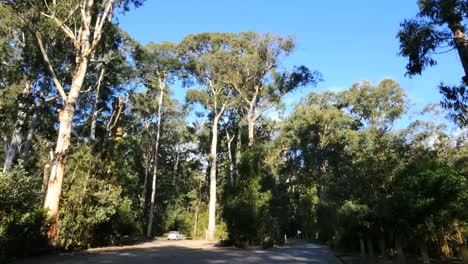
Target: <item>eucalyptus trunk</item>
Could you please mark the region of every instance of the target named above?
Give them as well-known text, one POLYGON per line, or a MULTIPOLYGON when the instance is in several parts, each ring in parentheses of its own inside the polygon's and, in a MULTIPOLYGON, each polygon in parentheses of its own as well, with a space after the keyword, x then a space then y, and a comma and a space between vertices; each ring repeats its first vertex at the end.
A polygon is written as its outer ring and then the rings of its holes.
POLYGON ((375 264, 375 255, 374 251, 373 242, 371 238, 369 236, 366 241, 367 242, 367 246, 369 258, 369 263, 373 264, 374 262, 375 264))
POLYGON ((49 232, 49 237, 53 240, 55 239, 57 232, 57 226, 59 206, 60 197, 62 188, 63 178, 65 174, 66 166, 69 154, 69 150, 72 122, 76 106, 82 85, 85 77, 88 64, 88 58, 83 58, 81 62, 77 65, 77 69, 74 73, 69 95, 62 108, 59 112, 59 130, 58 137, 51 168, 51 173, 49 178, 47 192, 44 204, 44 207, 48 209, 47 215, 48 219, 51 223, 51 228, 49 232))
POLYGON ((21 158, 25 161, 29 159, 29 156, 31 149, 34 133, 36 128, 39 114, 39 112, 41 109, 41 102, 39 102, 37 106, 35 108, 33 113, 28 131, 24 145, 22 152, 21 158))
POLYGON ((404 264, 406 263, 406 259, 405 256, 401 239, 400 235, 396 235, 395 240, 395 246, 397 253, 397 263, 400 264, 404 264))
POLYGON ((198 201, 197 201, 195 210, 194 225, 194 235, 193 233, 194 238, 197 238, 198 221, 199 207, 198 201))
POLYGON ((362 237, 359 239, 360 251, 361 262, 364 262, 366 258, 365 242, 363 238, 362 237))
POLYGON ((384 233, 382 233, 381 236, 378 241, 379 250, 381 255, 384 260, 388 259, 386 249, 386 247, 384 233))
POLYGON ((241 124, 241 122, 239 122, 238 127, 236 133, 237 133, 236 146, 235 160, 234 173, 234 185, 238 186, 240 178, 239 167, 241 162, 242 154, 241 150, 242 144, 241 124))
POLYGON ((229 182, 232 186, 234 183, 234 162, 232 154, 232 142, 234 138, 234 136, 230 136, 228 130, 226 129, 227 144, 228 150, 229 169, 229 182))
MULTIPOLYGON (((77 29, 74 31, 67 25, 66 21, 61 22, 56 16, 55 11, 44 15, 57 23, 59 27, 63 32, 72 42, 74 46, 75 62, 75 67, 70 77, 71 81, 68 94, 66 94, 64 87, 54 71, 54 66, 49 58, 47 45, 45 45, 40 31, 36 31, 35 34, 44 62, 59 93, 62 99, 63 105, 59 112, 59 128, 54 157, 52 164, 44 206, 47 210, 47 218, 51 226, 48 235, 53 243, 56 241, 59 206, 63 180, 65 174, 68 157, 73 118, 80 93, 87 71, 89 60, 94 57, 95 50, 101 38, 105 22, 111 20, 113 12, 114 0, 109 0, 103 3, 102 10, 96 15, 97 4, 92 0, 81 1, 79 6, 81 22, 77 29)), ((57 6, 56 1, 53 1, 51 6, 54 10, 57 6)))
POLYGON ((25 77, 23 90, 17 100, 18 104, 18 108, 17 117, 14 126, 13 135, 12 133, 11 141, 7 148, 5 155, 5 160, 3 168, 3 172, 4 174, 12 168, 15 161, 19 153, 20 147, 23 143, 23 129, 26 122, 28 106, 27 100, 31 97, 32 89, 32 85, 30 81, 25 77))
POLYGON ((154 157, 154 164, 152 184, 151 202, 150 207, 149 213, 149 217, 147 229, 147 237, 152 237, 152 227, 153 223, 154 213, 156 194, 156 190, 157 176, 159 172, 158 169, 159 158, 158 156, 161 126, 162 120, 161 121, 162 112, 162 108, 164 92, 165 85, 160 79, 160 92, 157 117, 158 119, 156 137, 154 157))
POLYGON ((180 151, 178 150, 176 150, 176 157, 173 170, 173 180, 172 184, 173 184, 175 190, 175 194, 177 194, 179 192, 179 188, 177 183, 179 182, 177 181, 178 175, 178 170, 180 155, 180 151))
POLYGON ((430 264, 430 260, 428 250, 427 245, 425 241, 422 241, 421 240, 419 248, 420 246, 421 257, 423 261, 424 264, 430 264))
POLYGON ((140 207, 143 211, 143 212, 145 211, 146 203, 147 184, 148 176, 149 163, 148 159, 149 159, 145 154, 145 175, 144 180, 143 189, 140 202, 140 207))
POLYGON ((216 193, 217 189, 216 185, 217 159, 217 151, 218 129, 218 125, 220 117, 220 114, 218 114, 213 118, 212 132, 211 130, 212 136, 211 148, 210 155, 210 187, 209 210, 209 220, 207 234, 207 239, 211 241, 215 239, 214 235, 216 226, 216 204, 217 200, 216 193))
POLYGON ((253 119, 249 118, 247 121, 248 125, 248 140, 249 138, 248 146, 251 147, 252 147, 255 141, 254 136, 255 133, 254 128, 255 123, 253 119))
POLYGON ((451 21, 447 24, 449 24, 450 31, 451 30, 454 37, 454 42, 461 61, 464 71, 465 75, 463 78, 464 83, 468 85, 468 43, 466 38, 466 34, 464 26, 458 21, 451 21))

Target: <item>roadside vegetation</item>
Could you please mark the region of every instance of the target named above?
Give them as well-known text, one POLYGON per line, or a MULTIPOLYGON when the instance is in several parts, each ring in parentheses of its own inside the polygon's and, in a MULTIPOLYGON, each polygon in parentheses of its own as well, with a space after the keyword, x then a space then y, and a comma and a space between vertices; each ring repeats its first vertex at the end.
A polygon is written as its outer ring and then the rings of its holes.
MULTIPOLYGON (((193 239, 221 240, 239 247, 258 245, 269 247, 283 243, 285 237, 296 237, 299 229, 303 238, 326 244, 338 250, 360 252, 362 258, 372 263, 383 258, 405 263, 406 255, 417 256, 423 264, 432 260, 468 260, 468 191, 467 76, 455 85, 440 84, 444 102, 429 105, 403 127, 397 123, 415 111, 403 87, 394 80, 385 79, 375 83, 359 79, 345 91, 319 93, 312 91, 326 76, 304 64, 286 68, 284 60, 294 52, 296 43, 293 37, 254 32, 190 34, 179 43, 140 43, 119 27, 113 16, 145 6, 141 0, 107 0, 25 1, 1 1, 0 8, 0 135, 3 141, 0 177, 0 262, 45 252, 51 249, 74 250, 119 244, 137 237, 155 238, 175 229, 193 239), (312 90, 295 105, 286 105, 284 98, 304 88, 312 90), (184 86, 185 100, 180 102, 174 95, 175 86, 184 86), (451 118, 460 133, 451 133, 444 116, 451 118)), ((468 47, 463 23, 468 17, 468 0, 424 1, 420 0, 421 11, 415 19, 402 22, 400 31, 401 55, 408 58, 408 75, 421 74, 425 68, 436 64, 431 54, 448 45, 459 52, 461 64, 466 71, 468 47)))

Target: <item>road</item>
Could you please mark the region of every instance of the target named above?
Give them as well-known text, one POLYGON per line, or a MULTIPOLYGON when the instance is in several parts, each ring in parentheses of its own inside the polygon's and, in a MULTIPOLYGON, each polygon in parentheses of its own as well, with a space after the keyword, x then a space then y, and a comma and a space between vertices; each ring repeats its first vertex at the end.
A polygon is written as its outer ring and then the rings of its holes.
POLYGON ((265 263, 303 263, 326 264, 340 264, 332 252, 326 247, 301 241, 292 241, 286 246, 265 250, 257 250, 251 249, 247 250, 215 247, 214 243, 210 243, 205 241, 155 241, 132 246, 101 248, 93 249, 76 254, 66 254, 50 256, 46 256, 24 260, 16 263, 27 264, 53 264, 57 263, 68 264, 96 263, 103 264, 107 263, 111 264, 130 263, 135 264, 158 263, 168 264, 173 263, 203 263, 212 264, 235 263, 247 264, 252 263, 258 264, 265 263))

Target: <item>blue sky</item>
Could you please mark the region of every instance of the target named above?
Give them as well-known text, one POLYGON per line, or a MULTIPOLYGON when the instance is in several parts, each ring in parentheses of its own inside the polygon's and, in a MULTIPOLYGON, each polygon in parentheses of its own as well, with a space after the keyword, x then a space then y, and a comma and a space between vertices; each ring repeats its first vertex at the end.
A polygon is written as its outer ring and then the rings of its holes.
MULTIPOLYGON (((386 0, 382 1, 370 0, 291 0, 287 1, 271 0, 248 0, 226 1, 205 0, 193 1, 186 0, 172 1, 147 0, 142 7, 118 17, 120 25, 135 38, 144 44, 150 41, 159 42, 166 41, 179 42, 188 34, 204 32, 229 32, 250 31, 267 32, 284 35, 293 35, 297 43, 297 49, 285 62, 285 67, 290 68, 294 65, 305 65, 322 73, 325 79, 316 87, 306 87, 285 99, 286 103, 290 105, 299 101, 300 97, 312 91, 319 92, 329 89, 336 91, 346 89, 356 82, 363 80, 367 80, 375 83, 385 78, 392 78, 401 84, 406 90, 409 98, 415 109, 421 109, 425 104, 439 102, 441 98, 437 87, 441 80, 448 84, 458 84, 463 73, 456 52, 437 55, 438 65, 425 71, 422 76, 416 76, 411 79, 404 76, 406 60, 398 55, 399 45, 396 35, 399 29, 399 23, 406 18, 414 17, 417 12, 416 0, 386 0)), ((175 88, 175 97, 182 100, 185 95, 185 88, 175 88)))

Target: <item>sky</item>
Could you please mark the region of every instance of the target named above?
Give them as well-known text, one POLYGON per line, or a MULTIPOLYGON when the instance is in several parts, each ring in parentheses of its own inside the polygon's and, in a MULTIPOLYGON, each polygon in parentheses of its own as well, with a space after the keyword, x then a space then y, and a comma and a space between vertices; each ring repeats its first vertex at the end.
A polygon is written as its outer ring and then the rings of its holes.
MULTIPOLYGON (((209 0, 175 0, 169 1, 147 0, 143 6, 124 15, 119 15, 118 20, 121 27, 142 43, 167 41, 180 42, 186 35, 204 32, 230 32, 253 31, 283 35, 292 35, 295 39, 297 46, 293 54, 284 61, 284 69, 290 69, 295 65, 304 65, 323 74, 324 80, 315 87, 305 87, 285 98, 284 102, 289 106, 299 102, 300 98, 310 92, 322 92, 326 90, 339 91, 349 88, 353 83, 366 80, 376 84, 384 78, 391 78, 398 82, 406 91, 414 110, 421 110, 426 104, 439 102, 442 98, 438 90, 438 85, 441 81, 453 85, 459 84, 463 73, 457 54, 452 52, 435 56, 439 65, 424 71, 421 76, 405 77, 406 59, 398 55, 400 43, 396 37, 401 22, 406 18, 413 18, 418 11, 416 0, 293 0, 286 1, 274 0, 239 0, 235 1, 209 0)), ((186 88, 176 87, 174 96, 182 101, 185 96, 186 88)), ((401 127, 409 122, 408 117, 399 123, 401 127)))

